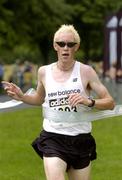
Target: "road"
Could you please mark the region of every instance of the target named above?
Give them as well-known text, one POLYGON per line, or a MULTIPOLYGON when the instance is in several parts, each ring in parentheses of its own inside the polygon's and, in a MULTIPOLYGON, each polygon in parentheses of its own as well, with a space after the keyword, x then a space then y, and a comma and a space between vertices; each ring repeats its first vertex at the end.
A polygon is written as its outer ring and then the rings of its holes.
MULTIPOLYGON (((3 112, 14 111, 21 108, 21 109, 24 108, 32 107, 33 106, 23 103, 19 105, 11 108, 8 108, 0 109, 0 112, 3 112)), ((0 95, 0 103, 3 102, 9 101, 12 100, 11 98, 6 95, 0 95)))

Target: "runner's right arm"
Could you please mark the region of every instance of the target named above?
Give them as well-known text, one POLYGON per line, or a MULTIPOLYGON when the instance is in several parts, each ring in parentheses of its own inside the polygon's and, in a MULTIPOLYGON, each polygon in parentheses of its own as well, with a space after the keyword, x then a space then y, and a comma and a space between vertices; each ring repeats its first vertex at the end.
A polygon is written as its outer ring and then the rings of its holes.
POLYGON ((38 82, 37 87, 34 93, 30 94, 26 94, 26 93, 24 94, 20 88, 16 85, 15 84, 4 81, 2 82, 3 84, 3 86, 8 95, 9 96, 16 100, 23 101, 25 103, 32 105, 41 105, 43 103, 45 95, 45 91, 44 86, 42 80, 44 78, 44 68, 40 68, 38 71, 38 82), (42 79, 41 78, 42 76, 42 79))

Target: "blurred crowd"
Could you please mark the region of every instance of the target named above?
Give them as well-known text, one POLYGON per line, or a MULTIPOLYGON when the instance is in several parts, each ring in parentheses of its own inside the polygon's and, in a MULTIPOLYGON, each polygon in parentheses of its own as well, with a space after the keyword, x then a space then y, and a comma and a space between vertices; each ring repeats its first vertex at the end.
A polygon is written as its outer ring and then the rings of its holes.
POLYGON ((3 89, 1 81, 4 80, 10 82, 12 82, 16 84, 25 92, 30 88, 35 86, 36 82, 35 83, 35 78, 36 74, 34 73, 37 73, 35 67, 36 69, 35 65, 28 61, 27 60, 25 61, 18 59, 14 62, 16 63, 12 65, 9 71, 9 72, 8 74, 8 70, 1 60, 0 65, 0 92, 3 92, 3 89))
POLYGON ((0 59, 0 93, 2 88, 2 84, 1 81, 3 80, 4 74, 4 70, 3 63, 0 59))
POLYGON ((99 77, 102 81, 103 79, 108 82, 109 81, 115 81, 117 83, 122 83, 122 68, 118 69, 116 67, 116 62, 114 62, 111 64, 109 69, 105 72, 104 71, 103 65, 103 61, 102 61, 98 63, 93 63, 92 67, 93 65, 93 67, 96 71, 99 76, 99 77))
MULTIPOLYGON (((16 84, 25 92, 30 88, 36 86, 36 82, 37 72, 38 66, 32 63, 27 60, 23 61, 24 60, 17 59, 13 65, 8 65, 8 68, 0 59, 0 93, 3 92, 3 88, 1 82, 3 80, 15 83, 16 84)), ((104 73, 103 67, 103 63, 102 61, 98 63, 93 63, 92 61, 88 64, 90 65, 94 68, 99 76, 99 77, 106 87, 107 87, 114 98, 117 98, 118 94, 122 93, 120 92, 122 88, 122 69, 117 70, 116 67, 116 63, 113 63, 110 68, 110 69, 105 72, 104 73)), ((120 97, 119 98, 120 100, 120 97)))
POLYGON ((103 83, 107 88, 112 96, 115 100, 117 104, 121 104, 122 102, 122 92, 121 94, 122 88, 122 68, 118 69, 116 67, 116 62, 113 62, 110 67, 106 72, 104 72, 103 63, 104 62, 102 62, 95 64, 94 67, 96 71, 99 76, 99 77, 103 83))

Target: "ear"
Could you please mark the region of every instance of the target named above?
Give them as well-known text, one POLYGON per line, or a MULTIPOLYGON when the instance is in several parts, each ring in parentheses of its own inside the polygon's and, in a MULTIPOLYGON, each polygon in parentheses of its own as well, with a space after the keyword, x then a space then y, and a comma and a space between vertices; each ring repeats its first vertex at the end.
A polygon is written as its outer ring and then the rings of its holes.
POLYGON ((54 41, 53 46, 55 51, 57 51, 57 45, 54 41))
POLYGON ((75 47, 75 52, 79 49, 80 45, 81 44, 77 44, 75 47))

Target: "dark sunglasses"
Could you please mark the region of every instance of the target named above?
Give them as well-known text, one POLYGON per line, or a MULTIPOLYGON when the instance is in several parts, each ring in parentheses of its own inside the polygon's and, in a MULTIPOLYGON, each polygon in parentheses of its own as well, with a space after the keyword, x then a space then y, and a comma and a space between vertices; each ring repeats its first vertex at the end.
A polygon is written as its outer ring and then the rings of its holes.
POLYGON ((75 46, 77 43, 73 42, 66 42, 68 43, 61 41, 59 42, 55 42, 61 47, 65 47, 67 44, 67 47, 71 48, 75 46))

